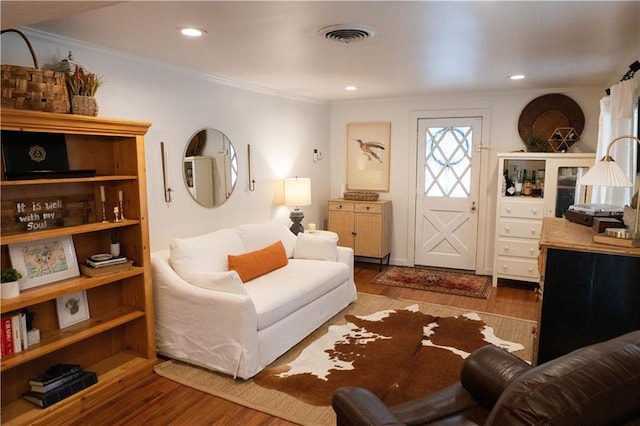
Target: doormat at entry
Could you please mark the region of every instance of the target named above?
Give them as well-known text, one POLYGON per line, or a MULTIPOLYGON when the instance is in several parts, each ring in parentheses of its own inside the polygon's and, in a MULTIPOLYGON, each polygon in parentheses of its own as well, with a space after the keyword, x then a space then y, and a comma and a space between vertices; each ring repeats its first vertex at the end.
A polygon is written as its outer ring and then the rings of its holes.
POLYGON ((491 290, 491 277, 461 272, 422 267, 391 266, 372 279, 371 283, 386 285, 411 288, 450 294, 480 298, 488 298, 491 290))

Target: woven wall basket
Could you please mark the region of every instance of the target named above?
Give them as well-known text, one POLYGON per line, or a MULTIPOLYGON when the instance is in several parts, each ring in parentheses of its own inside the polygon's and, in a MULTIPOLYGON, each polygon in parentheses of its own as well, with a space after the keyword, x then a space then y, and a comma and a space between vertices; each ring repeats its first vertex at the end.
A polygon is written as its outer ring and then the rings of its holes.
POLYGON ((27 45, 31 54, 34 64, 34 68, 11 65, 1 65, 1 105, 6 108, 61 113, 68 113, 70 109, 69 100, 66 83, 66 77, 64 73, 39 69, 36 56, 30 42, 22 32, 14 29, 0 31, 0 35, 6 32, 14 32, 20 35, 27 45))

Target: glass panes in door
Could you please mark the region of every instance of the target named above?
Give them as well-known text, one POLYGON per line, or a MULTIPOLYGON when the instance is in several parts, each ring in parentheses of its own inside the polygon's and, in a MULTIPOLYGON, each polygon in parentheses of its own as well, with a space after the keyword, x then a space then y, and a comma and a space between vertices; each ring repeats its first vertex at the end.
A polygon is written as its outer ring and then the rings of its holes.
POLYGON ((428 127, 426 133, 425 148, 425 173, 424 192, 429 197, 442 197, 465 198, 470 197, 471 189, 472 132, 472 127, 428 127))

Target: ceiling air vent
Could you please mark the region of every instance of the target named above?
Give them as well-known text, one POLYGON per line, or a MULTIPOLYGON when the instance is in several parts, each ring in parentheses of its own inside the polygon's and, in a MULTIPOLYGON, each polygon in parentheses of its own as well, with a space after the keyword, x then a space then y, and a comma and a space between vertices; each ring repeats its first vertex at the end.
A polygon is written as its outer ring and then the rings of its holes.
POLYGON ((318 30, 318 34, 328 40, 340 42, 347 44, 353 42, 365 40, 371 38, 375 35, 375 30, 371 27, 365 25, 355 24, 343 24, 339 25, 335 25, 324 27, 318 30))

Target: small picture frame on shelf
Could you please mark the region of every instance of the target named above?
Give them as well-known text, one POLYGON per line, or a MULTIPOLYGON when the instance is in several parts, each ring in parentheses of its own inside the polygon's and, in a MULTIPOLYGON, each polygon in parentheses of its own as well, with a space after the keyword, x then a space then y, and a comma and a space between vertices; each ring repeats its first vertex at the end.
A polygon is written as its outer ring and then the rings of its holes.
POLYGON ((77 276, 80 274, 72 237, 68 236, 59 237, 25 242, 9 245, 9 252, 12 266, 21 273, 23 278, 20 282, 20 291, 77 276))
POLYGON ((59 327, 61 329, 65 328, 83 321, 88 320, 90 316, 87 299, 86 291, 86 290, 56 298, 56 303, 59 327))

